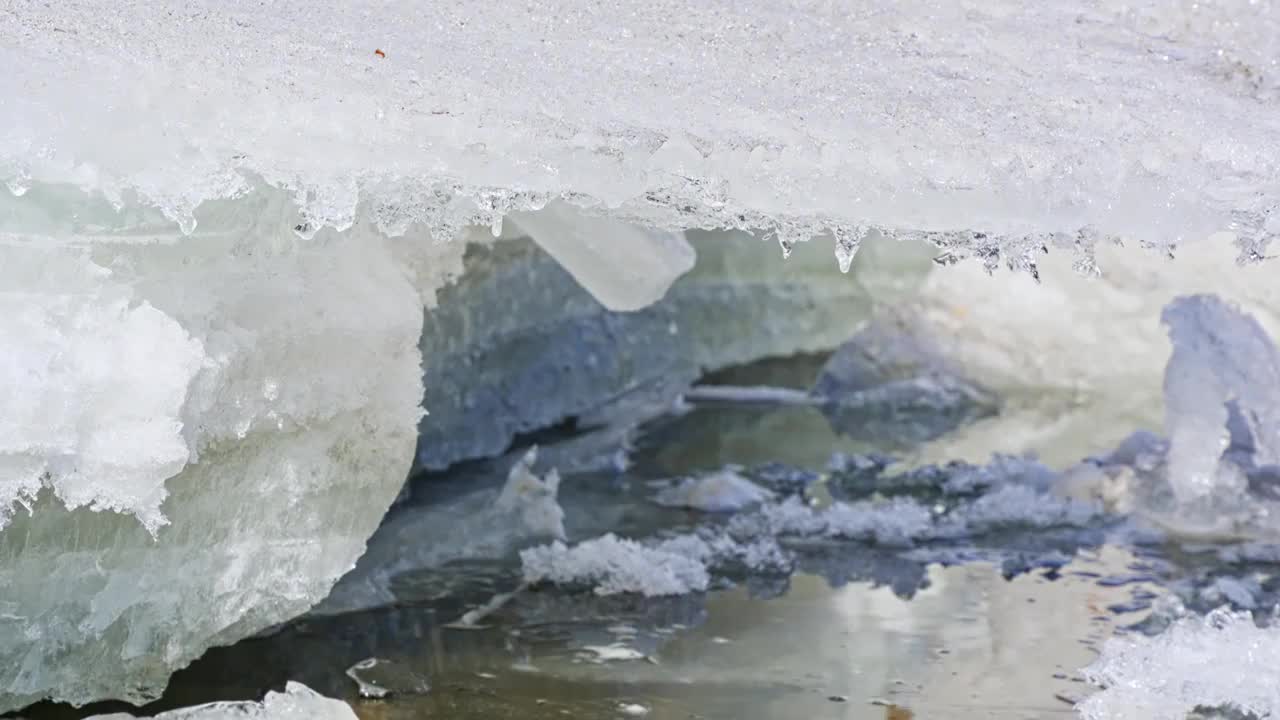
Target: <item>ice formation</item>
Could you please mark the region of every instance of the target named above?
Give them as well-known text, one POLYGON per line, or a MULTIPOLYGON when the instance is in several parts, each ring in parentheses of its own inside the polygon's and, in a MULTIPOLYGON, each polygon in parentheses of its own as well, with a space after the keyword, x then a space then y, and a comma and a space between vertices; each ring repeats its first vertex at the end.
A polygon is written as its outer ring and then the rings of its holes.
POLYGON ((1107 642, 1098 661, 1084 671, 1088 680, 1104 689, 1077 706, 1082 716, 1088 720, 1183 720, 1195 709, 1229 709, 1261 718, 1272 717, 1280 713, 1280 690, 1274 681, 1275 668, 1280 666, 1280 631, 1274 626, 1260 629, 1250 613, 1218 610, 1205 617, 1185 617, 1154 638, 1139 637, 1115 638, 1107 642))
POLYGON ((1248 488, 1243 468, 1222 458, 1231 447, 1231 415, 1239 424, 1237 445, 1246 445, 1251 464, 1266 466, 1280 465, 1280 352, 1256 320, 1214 296, 1196 296, 1177 299, 1166 308, 1161 319, 1168 327, 1174 350, 1166 368, 1164 381, 1166 426, 1169 442, 1169 481, 1182 504, 1202 501, 1215 494, 1239 495, 1248 488))
POLYGON ((694 266, 695 253, 681 233, 647 229, 601 217, 583 216, 580 210, 562 202, 553 202, 536 212, 517 212, 510 219, 554 258, 586 289, 608 309, 626 311, 639 310, 661 299, 676 279, 694 266))
POLYGON ((945 248, 941 263, 965 256, 1036 272, 1043 248, 1068 248, 1088 271, 1115 239, 1170 248, 1221 231, 1232 233, 1246 260, 1263 256, 1275 231, 1280 134, 1274 69, 1280 21, 1264 2, 1176 2, 945 5, 879 0, 851 9, 829 4, 536 2, 517 12, 497 3, 280 3, 141 0, 64 3, 11 0, 0 15, 0 342, 0 401, 0 587, 0 668, 0 711, 51 695, 73 701, 154 697, 168 673, 213 643, 231 641, 306 610, 353 562, 402 483, 419 421, 421 309, 461 266, 464 245, 432 242, 502 233, 504 221, 528 233, 606 306, 630 310, 658 296, 689 267, 690 251, 676 231, 698 226, 771 232, 787 252, 800 240, 826 237, 843 268, 870 234, 925 238, 945 248))
POLYGON ((1173 299, 1161 314, 1174 346, 1164 374, 1164 406, 1166 439, 1144 430, 1131 434, 1112 451, 1077 464, 1055 480, 1056 492, 1066 497, 1101 501, 1109 510, 1143 516, 1177 535, 1211 538, 1276 538, 1277 435, 1280 431, 1280 393, 1280 352, 1257 321, 1238 307, 1212 295, 1193 295, 1173 299))
MULTIPOLYGON (((160 713, 153 716, 157 720, 357 720, 357 716, 345 702, 325 697, 296 682, 287 682, 284 692, 269 691, 261 702, 219 702, 160 713)), ((125 713, 92 716, 89 720, 131 720, 135 716, 125 713)))
MULTIPOLYGON (((213 643, 228 642, 305 612, 355 561, 401 486, 415 444, 421 382, 417 341, 422 319, 420 295, 385 241, 367 232, 296 248, 290 227, 265 224, 255 208, 229 206, 181 244, 101 243, 42 245, 38 238, 0 235, 4 350, 0 357, 0 393, 10 411, 0 423, 1 507, 18 500, 31 507, 6 514, 0 540, 0 708, 13 708, 52 695, 78 703, 111 697, 139 701, 155 697, 172 671, 188 663, 213 643)), ((13 217, 52 224, 71 222, 70 216, 27 214, 22 202, 57 197, 50 187, 33 187, 24 197, 0 202, 6 228, 13 217)), ((85 208, 77 223, 117 222, 114 210, 85 208)))

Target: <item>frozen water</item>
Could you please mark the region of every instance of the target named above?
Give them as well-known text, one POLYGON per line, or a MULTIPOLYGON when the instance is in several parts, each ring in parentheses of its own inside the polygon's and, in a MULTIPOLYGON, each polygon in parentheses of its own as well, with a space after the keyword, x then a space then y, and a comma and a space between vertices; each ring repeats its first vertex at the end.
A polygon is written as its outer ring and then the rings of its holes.
POLYGON ((176 320, 141 298, 109 270, 93 263, 86 253, 65 254, 38 247, 10 247, 0 268, 0 333, 0 401, 7 410, 0 422, 0 530, 5 526, 16 503, 30 510, 42 490, 48 489, 69 508, 88 506, 95 510, 133 511, 153 535, 167 522, 159 509, 166 495, 164 482, 185 467, 193 453, 184 438, 182 413, 188 387, 209 360, 203 343, 192 337, 176 320))
POLYGON ((786 571, 791 568, 791 559, 772 537, 759 537, 742 543, 719 531, 708 529, 700 532, 680 534, 660 540, 638 541, 618 537, 611 533, 569 547, 560 542, 524 550, 520 555, 526 582, 590 587, 600 596, 629 593, 652 597, 679 595, 704 591, 709 587, 711 571, 728 567, 743 567, 757 572, 786 571))
POLYGON ((1250 613, 1219 610, 1203 618, 1189 617, 1177 621, 1155 638, 1132 636, 1108 640, 1098 661, 1084 671, 1088 680, 1104 689, 1086 700, 1077 708, 1087 720, 1183 720, 1195 708, 1232 709, 1264 719, 1280 713, 1280 691, 1273 679, 1275 668, 1280 666, 1280 628, 1258 628, 1250 613))
POLYGON ((907 494, 848 502, 836 501, 819 508, 798 494, 780 500, 766 499, 754 510, 741 509, 723 525, 713 523, 692 532, 637 541, 618 538, 612 533, 571 546, 559 542, 522 551, 521 558, 526 582, 593 587, 597 594, 635 593, 650 596, 683 594, 707 589, 712 574, 731 574, 743 569, 758 574, 790 573, 797 561, 786 547, 788 541, 850 541, 888 548, 908 548, 924 543, 969 539, 996 531, 1087 527, 1102 516, 1100 504, 1057 497, 1051 490, 1054 473, 1033 461, 1013 458, 996 458, 987 466, 928 467, 913 471, 917 478, 884 477, 884 487, 901 493, 938 494, 933 502, 907 494))
MULTIPOLYGON (((268 692, 262 702, 219 702, 160 713, 154 716, 157 720, 356 720, 356 716, 349 705, 341 701, 321 696, 300 683, 288 681, 284 692, 268 692)), ((135 716, 125 713, 94 716, 88 720, 129 720, 135 716)))

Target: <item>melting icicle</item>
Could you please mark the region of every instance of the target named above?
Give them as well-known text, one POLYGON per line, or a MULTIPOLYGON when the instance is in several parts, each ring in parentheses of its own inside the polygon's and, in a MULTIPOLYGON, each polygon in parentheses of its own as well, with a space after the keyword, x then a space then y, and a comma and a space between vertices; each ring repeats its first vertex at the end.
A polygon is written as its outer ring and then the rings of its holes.
POLYGON ((842 273, 848 273, 852 262, 867 232, 866 228, 859 227, 852 230, 839 229, 835 230, 835 255, 842 273))

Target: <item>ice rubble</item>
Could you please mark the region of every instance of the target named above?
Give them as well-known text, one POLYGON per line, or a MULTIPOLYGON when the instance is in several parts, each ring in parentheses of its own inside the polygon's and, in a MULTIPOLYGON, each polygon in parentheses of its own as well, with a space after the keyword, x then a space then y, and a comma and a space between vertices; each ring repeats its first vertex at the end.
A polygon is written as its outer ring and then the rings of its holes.
MULTIPOLYGON (((262 702, 219 702, 164 712, 154 716, 158 720, 356 720, 357 716, 345 702, 325 697, 296 682, 288 682, 283 692, 272 691, 267 693, 262 702)), ((124 713, 92 716, 89 720, 131 720, 134 716, 124 713)))
POLYGON ((1212 612, 1204 618, 1185 617, 1154 638, 1140 637, 1113 638, 1104 646, 1101 657, 1084 672, 1090 681, 1104 689, 1077 706, 1082 716, 1088 720, 1183 720, 1195 709, 1233 709, 1262 719, 1280 714, 1280 689, 1274 681, 1275 668, 1280 667, 1280 630, 1274 625, 1260 629, 1249 612, 1233 612, 1225 609, 1212 612))
MULTIPOLYGON (((520 555, 526 582, 591 587, 598 594, 635 593, 651 597, 705 591, 713 574, 745 570, 755 573, 789 573, 795 563, 791 552, 783 548, 787 542, 855 541, 903 551, 927 543, 969 539, 999 530, 1087 526, 1102 516, 1098 503, 1056 496, 1053 491, 1054 472, 1030 459, 999 456, 984 466, 927 467, 910 472, 911 477, 879 475, 884 466, 875 468, 879 482, 900 494, 884 498, 860 484, 856 475, 835 475, 828 483, 848 483, 847 492, 865 499, 832 502, 822 508, 802 494, 765 502, 754 510, 741 509, 723 524, 706 525, 695 531, 640 540, 620 538, 611 533, 570 546, 560 541, 523 550, 520 555), (912 492, 935 493, 937 498, 916 497, 912 492)), ((718 490, 731 500, 740 491, 735 484, 714 484, 703 489, 709 495, 718 490)), ((708 496, 706 504, 717 510, 731 504, 708 496)))

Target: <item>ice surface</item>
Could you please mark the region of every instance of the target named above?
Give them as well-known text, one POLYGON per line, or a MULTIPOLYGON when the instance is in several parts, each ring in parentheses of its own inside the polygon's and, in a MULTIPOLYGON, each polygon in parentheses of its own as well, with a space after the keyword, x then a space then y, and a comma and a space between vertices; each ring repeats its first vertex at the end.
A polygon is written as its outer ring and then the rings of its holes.
MULTIPOLYGON (((219 702, 160 713, 154 716, 157 720, 356 720, 356 716, 349 705, 341 701, 321 696, 298 682, 287 682, 284 692, 268 692, 262 702, 219 702)), ((93 716, 88 720, 128 720, 135 717, 126 713, 93 716)))
POLYGON ((516 11, 479 1, 428 7, 405 0, 370 7, 363 3, 160 2, 50 4, 16 0, 0 19, 0 93, 10 117, 0 141, 0 175, 13 188, 61 182, 158 207, 183 228, 196 226, 199 205, 264 183, 285 189, 299 201, 302 234, 371 216, 392 232, 419 221, 443 238, 465 224, 494 225, 509 211, 535 210, 557 199, 652 226, 774 227, 785 245, 827 232, 846 257, 867 226, 934 232, 958 254, 975 249, 986 259, 1026 265, 1046 242, 1089 249, 1096 239, 1123 236, 1169 244, 1229 229, 1259 243, 1274 229, 1268 215, 1277 203, 1276 17, 1264 2, 1077 2, 1030 6, 1015 2, 947 5, 882 0, 859 6, 664 2, 593 5, 547 0, 516 11))
POLYGON ((1098 661, 1084 672, 1089 681, 1105 689, 1078 705, 1081 715, 1089 720, 1182 720, 1196 708, 1229 708, 1264 719, 1280 713, 1280 689, 1274 681, 1275 668, 1280 666, 1280 628, 1258 628, 1250 613, 1219 610, 1203 618, 1189 617, 1179 620, 1155 638, 1133 636, 1108 640, 1098 661))
MULTIPOLYGON (((558 542, 525 550, 520 553, 526 582, 592 587, 597 594, 636 593, 648 596, 672 595, 705 590, 713 573, 731 573, 744 568, 756 574, 790 573, 797 561, 784 545, 788 541, 849 541, 887 548, 908 548, 925 543, 975 538, 994 531, 1087 527, 1102 515, 1099 503, 1060 497, 1051 492, 1056 473, 1028 459, 998 457, 986 466, 933 466, 912 471, 913 477, 880 476, 884 487, 902 494, 848 502, 836 501, 821 507, 799 495, 764 502, 756 510, 740 510, 723 525, 706 525, 695 532, 638 540, 623 539, 609 534, 571 546, 558 542), (931 501, 923 497, 930 492, 938 496, 931 501)), ((848 488, 862 496, 877 494, 865 488, 848 488)))

